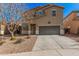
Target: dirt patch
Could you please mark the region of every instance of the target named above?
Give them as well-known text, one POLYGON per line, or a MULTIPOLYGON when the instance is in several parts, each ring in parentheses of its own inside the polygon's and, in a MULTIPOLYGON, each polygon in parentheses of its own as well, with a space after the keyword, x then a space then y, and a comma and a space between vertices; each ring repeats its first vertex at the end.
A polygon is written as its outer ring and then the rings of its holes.
POLYGON ((26 39, 26 36, 21 36, 16 38, 21 40, 16 40, 12 41, 8 40, 11 39, 9 37, 5 40, 6 42, 1 45, 0 48, 0 54, 10 54, 14 53, 27 52, 32 51, 32 49, 35 43, 37 38, 35 38, 37 37, 33 35, 33 36, 30 37, 32 38, 26 39))
POLYGON ((71 39, 77 41, 75 42, 79 42, 79 35, 73 34, 65 34, 65 36, 71 38, 71 39))

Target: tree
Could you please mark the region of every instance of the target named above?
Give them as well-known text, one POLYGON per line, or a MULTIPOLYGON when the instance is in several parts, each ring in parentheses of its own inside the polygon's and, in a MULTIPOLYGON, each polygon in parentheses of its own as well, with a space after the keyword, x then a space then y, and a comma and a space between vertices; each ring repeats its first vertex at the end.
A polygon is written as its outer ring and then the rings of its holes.
POLYGON ((0 9, 1 7, 0 11, 1 15, 5 20, 6 18, 7 23, 6 23, 9 33, 10 31, 11 36, 11 40, 14 40, 15 38, 14 33, 16 30, 17 28, 18 30, 18 25, 21 24, 16 21, 22 19, 21 15, 22 13, 22 7, 25 5, 20 3, 21 4, 8 3, 10 4, 6 4, 6 8, 5 6, 4 8, 5 4, 0 5, 0 9), (5 9, 6 9, 6 10, 5 11, 5 9))
POLYGON ((16 32, 17 27, 17 23, 15 23, 13 17, 11 20, 7 25, 8 31, 10 32, 11 36, 11 40, 14 40, 15 39, 14 34, 15 30, 16 32))

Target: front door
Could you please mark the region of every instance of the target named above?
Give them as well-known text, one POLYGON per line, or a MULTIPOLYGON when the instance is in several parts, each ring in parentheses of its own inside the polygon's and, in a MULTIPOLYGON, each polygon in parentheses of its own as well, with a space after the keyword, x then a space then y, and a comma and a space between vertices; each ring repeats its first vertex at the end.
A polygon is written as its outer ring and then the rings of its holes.
POLYGON ((31 24, 31 33, 32 35, 36 34, 36 24, 31 24))

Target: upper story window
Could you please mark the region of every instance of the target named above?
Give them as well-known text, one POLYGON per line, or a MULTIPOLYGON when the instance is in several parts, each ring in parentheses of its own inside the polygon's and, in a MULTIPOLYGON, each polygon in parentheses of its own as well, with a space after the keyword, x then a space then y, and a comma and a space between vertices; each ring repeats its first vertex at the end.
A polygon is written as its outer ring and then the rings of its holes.
POLYGON ((52 10, 52 16, 56 16, 56 10, 54 10, 56 9, 52 10))
POLYGON ((44 15, 44 11, 42 9, 41 11, 37 11, 36 14, 40 15, 44 15))
POLYGON ((77 16, 79 16, 79 13, 77 13, 77 16))

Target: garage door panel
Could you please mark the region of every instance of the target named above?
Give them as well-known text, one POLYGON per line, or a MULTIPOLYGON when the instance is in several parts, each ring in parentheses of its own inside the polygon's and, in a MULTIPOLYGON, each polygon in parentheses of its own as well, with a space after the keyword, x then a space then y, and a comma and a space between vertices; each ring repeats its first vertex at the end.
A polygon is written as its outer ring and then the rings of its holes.
POLYGON ((60 32, 60 27, 58 26, 40 26, 39 29, 39 34, 42 35, 58 35, 60 32))

